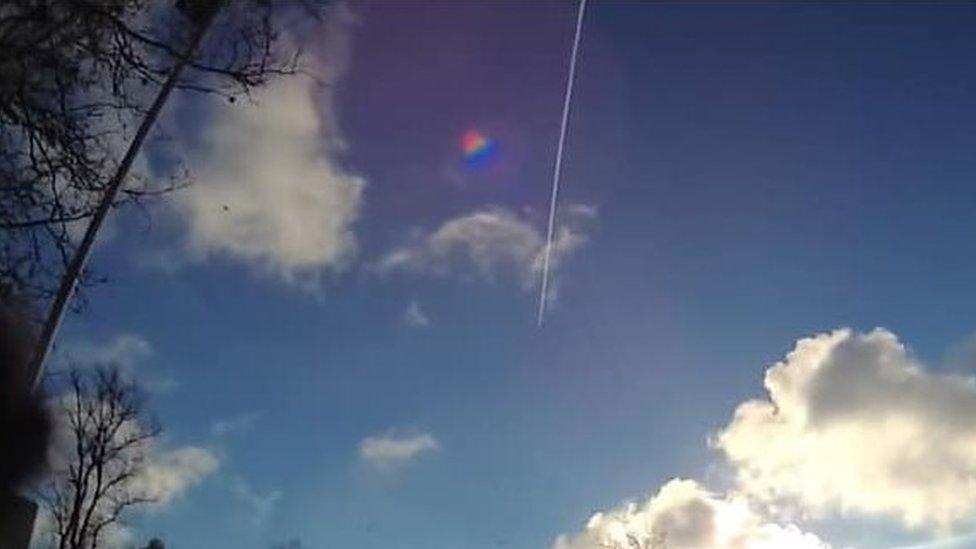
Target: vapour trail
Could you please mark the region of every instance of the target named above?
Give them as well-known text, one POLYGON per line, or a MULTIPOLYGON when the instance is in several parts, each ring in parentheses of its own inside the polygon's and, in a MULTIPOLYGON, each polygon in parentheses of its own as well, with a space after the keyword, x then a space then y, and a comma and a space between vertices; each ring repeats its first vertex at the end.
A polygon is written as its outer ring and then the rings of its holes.
POLYGON ((568 125, 578 52, 580 44, 585 10, 587 0, 580 0, 578 10, 576 25, 564 98, 560 129, 553 172, 546 242, 543 261, 541 286, 537 321, 537 325, 541 327, 543 322, 546 308, 552 245, 559 187, 562 168, 563 152, 568 125))

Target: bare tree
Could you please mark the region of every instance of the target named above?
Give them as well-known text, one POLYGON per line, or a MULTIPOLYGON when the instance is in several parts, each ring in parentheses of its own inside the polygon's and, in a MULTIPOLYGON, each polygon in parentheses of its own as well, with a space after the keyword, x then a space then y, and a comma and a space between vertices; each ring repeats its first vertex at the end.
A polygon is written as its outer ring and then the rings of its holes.
POLYGON ((50 478, 39 490, 39 499, 53 519, 53 534, 58 549, 96 549, 108 530, 122 524, 128 511, 135 506, 155 501, 154 494, 138 481, 145 468, 149 446, 160 433, 160 426, 146 415, 139 391, 133 383, 124 380, 116 369, 74 370, 68 376, 68 389, 57 399, 55 416, 61 430, 54 447, 65 454, 59 463, 53 463, 50 478))
MULTIPOLYGON (((295 73, 298 59, 292 53, 278 53, 274 11, 295 8, 284 3, 261 0, 226 2, 219 0, 22 0, 0 3, 0 296, 16 294, 33 299, 53 298, 87 221, 95 215, 121 160, 121 152, 174 68, 191 50, 190 45, 200 25, 210 23, 206 38, 175 82, 175 88, 220 95, 232 101, 273 76, 295 73)), ((140 173, 125 177, 123 191, 112 200, 112 206, 154 196, 186 183, 182 178, 153 185, 140 173)), ((302 4, 313 14, 319 14, 319 3, 302 4)))

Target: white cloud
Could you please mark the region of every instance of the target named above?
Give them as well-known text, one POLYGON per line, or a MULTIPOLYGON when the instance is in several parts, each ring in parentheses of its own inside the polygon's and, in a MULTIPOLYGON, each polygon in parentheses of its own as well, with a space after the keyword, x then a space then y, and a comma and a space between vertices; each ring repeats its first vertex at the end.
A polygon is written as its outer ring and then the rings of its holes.
POLYGON ((157 507, 167 505, 176 498, 182 495, 189 489, 217 470, 220 462, 211 451, 198 447, 189 446, 168 451, 150 450, 145 468, 131 484, 131 489, 136 493, 144 494, 154 500, 153 506, 157 507))
POLYGON ((153 355, 153 348, 149 341, 140 335, 131 333, 121 333, 108 340, 99 342, 84 339, 72 340, 58 347, 53 355, 56 369, 67 369, 71 367, 89 368, 94 367, 115 367, 126 377, 136 379, 141 387, 154 392, 162 392, 174 389, 177 383, 171 376, 150 368, 146 364, 153 355))
POLYGON ((740 498, 719 497, 707 491, 694 481, 676 479, 668 482, 654 495, 641 504, 627 503, 613 510, 593 514, 582 533, 572 536, 559 536, 554 545, 554 549, 655 549, 659 548, 676 549, 826 549, 830 546, 812 534, 803 532, 794 525, 781 525, 765 522, 740 498))
MULTIPOLYGON (((153 502, 134 509, 149 512, 161 510, 192 487, 214 472, 220 466, 217 458, 208 450, 195 447, 184 447, 172 451, 162 452, 151 450, 146 457, 147 462, 142 472, 126 485, 130 493, 153 499, 153 502)), ((132 546, 135 536, 133 530, 123 520, 107 526, 102 532, 99 539, 99 546, 108 549, 119 549, 132 546)), ((43 507, 39 509, 31 544, 31 549, 45 549, 54 546, 56 525, 49 510, 43 507)))
POLYGON ((86 365, 113 365, 125 370, 132 370, 140 363, 150 357, 153 352, 151 344, 143 337, 137 334, 127 333, 117 334, 111 341, 96 343, 89 340, 77 340, 68 343, 58 350, 66 361, 80 363, 86 365))
POLYGON ((712 444, 721 450, 737 471, 737 488, 756 500, 813 515, 834 513, 883 515, 899 519, 908 527, 930 527, 942 532, 976 516, 976 382, 973 378, 927 372, 890 331, 879 329, 866 333, 839 330, 800 340, 784 360, 767 369, 765 380, 768 400, 752 400, 739 405, 729 425, 715 436, 712 444))
POLYGON ((256 422, 263 416, 263 412, 248 412, 239 415, 214 421, 211 425, 211 433, 216 436, 220 437, 232 434, 240 434, 251 430, 256 422))
POLYGON ((568 214, 572 216, 577 216, 595 219, 598 215, 598 210, 597 206, 577 203, 575 204, 571 204, 565 207, 568 214))
MULTIPOLYGON (((318 79, 328 81, 324 87, 304 75, 274 80, 254 92, 254 103, 215 101, 201 145, 185 152, 195 183, 179 195, 177 206, 189 225, 189 247, 193 257, 225 256, 253 262, 283 279, 313 289, 325 271, 342 269, 356 253, 356 240, 352 227, 359 215, 365 181, 345 168, 337 157, 345 145, 339 132, 335 111, 334 85, 342 73, 345 61, 331 51, 329 59, 316 58, 311 67, 318 79)), ((327 27, 320 32, 336 45, 334 51, 347 52, 351 21, 348 10, 337 9, 327 19, 327 27)))
MULTIPOLYGON (((140 420, 130 417, 118 424, 111 439, 114 457, 105 463, 107 478, 119 479, 108 496, 95 507, 92 517, 99 520, 109 516, 112 497, 122 494, 144 500, 144 503, 126 509, 120 521, 108 527, 100 537, 100 547, 113 548, 128 546, 133 539, 132 530, 124 524, 133 513, 157 512, 164 509, 217 470, 220 464, 218 459, 210 450, 195 446, 164 448, 155 437, 144 437, 147 432, 140 420)), ((74 417, 93 417, 109 407, 89 396, 80 401, 72 393, 64 393, 49 401, 53 427, 48 453, 48 462, 51 473, 39 489, 41 493, 50 495, 56 492, 71 495, 72 491, 66 471, 76 465, 76 437, 67 410, 78 410, 77 403, 84 403, 80 412, 73 412, 74 417)), ((42 547, 51 540, 54 523, 46 508, 36 524, 34 537, 42 547)), ((82 426, 91 438, 97 422, 89 421, 82 426)))
MULTIPOLYGON (((52 549, 59 546, 56 534, 56 522, 52 514, 41 505, 38 509, 29 546, 30 549, 52 549)), ((131 549, 136 538, 135 533, 131 527, 118 523, 105 526, 99 539, 99 547, 106 549, 131 549)))
POLYGON ((417 300, 413 299, 409 304, 402 317, 402 323, 409 328, 425 328, 430 326, 430 319, 417 300))
POLYGON ((282 496, 281 490, 274 490, 265 495, 258 494, 251 485, 240 478, 234 478, 231 485, 231 489, 235 496, 243 502, 248 507, 251 514, 252 521, 255 526, 259 526, 264 523, 274 510, 282 496))
POLYGON ((824 519, 840 516, 896 519, 909 529, 924 529, 936 535, 932 541, 910 547, 962 547, 972 543, 972 532, 948 538, 947 534, 972 525, 976 514, 976 378, 928 371, 891 332, 880 328, 864 334, 843 329, 799 340, 785 358, 765 371, 767 398, 742 402, 728 425, 709 441, 727 461, 735 475, 733 487, 723 498, 709 493, 694 481, 671 481, 642 505, 630 503, 592 517, 584 531, 574 536, 561 536, 556 543, 557 549, 630 548, 629 539, 645 542, 665 533, 667 548, 759 548, 828 547, 825 542, 790 525, 780 525, 794 517, 824 519))
POLYGON ((936 539, 918 543, 914 543, 907 545, 901 545, 897 547, 893 547, 890 549, 970 549, 976 545, 976 533, 972 532, 968 532, 950 537, 940 537, 936 539))
MULTIPOLYGON (((215 471, 219 465, 219 461, 211 451, 201 447, 187 446, 171 449, 161 447, 157 437, 143 437, 147 430, 143 422, 134 418, 124 420, 115 432, 113 440, 122 441, 141 439, 138 443, 120 444, 120 457, 112 463, 117 465, 123 463, 137 465, 136 474, 126 481, 125 487, 131 494, 138 494, 153 501, 150 506, 160 507, 166 505, 215 471)), ((49 404, 53 421, 53 431, 49 451, 48 461, 55 472, 65 469, 76 459, 75 454, 76 437, 67 411, 76 409, 77 397, 68 392, 52 399, 49 404)), ((80 402, 88 402, 82 412, 100 409, 96 402, 87 396, 80 402)), ((96 428, 93 421, 83 427, 89 430, 96 428)))
MULTIPOLYGON (((439 276, 455 275, 464 278, 479 278, 493 282, 503 276, 514 278, 524 289, 531 290, 537 287, 545 250, 545 235, 540 229, 507 209, 496 207, 473 212, 449 219, 433 232, 415 234, 411 242, 389 252, 381 258, 375 268, 381 273, 400 271, 439 276)), ((568 206, 562 222, 556 229, 553 240, 550 267, 553 273, 564 260, 586 242, 585 226, 595 215, 595 209, 581 204, 568 206)))
POLYGON ((410 435, 392 433, 367 437, 360 442, 359 449, 359 457, 367 463, 378 468, 387 469, 406 464, 413 461, 423 454, 439 449, 439 443, 430 433, 422 433, 410 435))
POLYGON ((504 209, 494 208, 460 216, 446 221, 433 233, 423 235, 411 244, 388 253, 379 263, 379 270, 384 271, 405 270, 413 272, 425 272, 444 275, 457 270, 472 269, 486 279, 494 279, 499 272, 507 269, 521 276, 529 273, 542 246, 542 238, 536 228, 504 209))

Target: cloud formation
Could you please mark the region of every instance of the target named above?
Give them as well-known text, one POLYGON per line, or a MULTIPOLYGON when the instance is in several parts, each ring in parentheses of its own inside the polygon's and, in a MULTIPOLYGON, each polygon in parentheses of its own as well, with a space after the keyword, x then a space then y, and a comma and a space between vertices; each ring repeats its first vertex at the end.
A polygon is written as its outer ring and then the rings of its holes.
MULTIPOLYGON (((137 464, 136 474, 126 480, 125 488, 129 492, 151 500, 150 506, 164 506, 217 470, 220 461, 210 450, 195 446, 186 446, 173 449, 162 448, 155 437, 144 437, 145 427, 141 421, 131 418, 119 424, 111 440, 118 441, 119 462, 137 464), (139 443, 124 442, 139 439, 139 443)), ((67 411, 77 408, 76 403, 80 401, 74 395, 66 393, 55 398, 50 402, 53 430, 48 459, 53 471, 65 470, 76 458, 76 436, 67 411)), ((95 410, 98 405, 87 404, 95 410)), ((86 399, 79 402, 93 402, 86 399)))
POLYGON ((881 328, 864 334, 844 329, 800 340, 784 360, 767 369, 765 380, 767 399, 747 401, 739 406, 728 426, 714 437, 713 443, 737 470, 738 488, 756 500, 773 504, 790 504, 809 514, 854 513, 890 516, 901 520, 908 528, 927 527, 942 531, 976 516, 976 379, 928 372, 910 354, 894 334, 881 328))
POLYGON ((191 487, 199 483, 208 476, 216 471, 220 463, 211 451, 200 447, 189 446, 167 451, 160 451, 154 448, 149 451, 145 467, 130 485, 135 493, 145 494, 154 501, 153 506, 164 506, 183 494, 191 487))
POLYGON ((628 503, 610 511, 594 515, 580 534, 557 538, 556 549, 629 548, 630 538, 646 544, 665 535, 667 548, 826 548, 827 543, 793 525, 780 525, 791 518, 882 517, 898 520, 907 529, 928 530, 936 540, 916 547, 956 547, 972 542, 972 533, 950 538, 946 534, 974 522, 976 508, 976 378, 928 371, 890 331, 880 328, 863 334, 845 328, 799 340, 785 358, 767 369, 764 382, 768 397, 740 403, 728 425, 713 436, 709 442, 725 459, 735 475, 733 488, 723 498, 709 493, 694 481, 674 480, 641 505, 628 503))
POLYGON ((335 43, 329 58, 314 57, 311 68, 326 86, 302 75, 274 80, 254 92, 254 102, 214 102, 211 121, 203 131, 202 146, 186 152, 195 183, 179 196, 178 207, 189 226, 189 247, 194 257, 224 256, 256 263, 284 280, 314 288, 324 271, 342 269, 356 252, 356 240, 352 227, 359 215, 365 181, 342 166, 338 157, 345 145, 338 131, 333 86, 342 74, 346 60, 339 56, 347 53, 352 17, 345 8, 334 8, 322 33, 335 43))
POLYGON ((425 328, 430 326, 430 319, 417 300, 415 299, 410 301, 410 302, 403 314, 402 319, 402 323, 409 328, 425 328))
POLYGON ((132 333, 121 333, 108 340, 99 342, 83 339, 70 341, 56 349, 54 357, 57 368, 62 369, 73 367, 89 368, 94 367, 115 367, 127 378, 136 379, 141 387, 154 392, 162 392, 173 389, 177 382, 170 376, 145 366, 154 353, 151 343, 141 335, 132 333))
MULTIPOLYGON (((504 277, 514 279, 526 290, 536 289, 541 271, 545 248, 545 236, 541 230, 509 210, 499 207, 491 207, 449 219, 434 231, 416 233, 410 242, 385 254, 375 266, 380 273, 403 272, 440 276, 456 275, 462 278, 495 281, 504 277)), ((557 228, 553 239, 550 268, 553 273, 563 261, 587 242, 586 225, 597 215, 594 208, 583 205, 572 205, 566 208, 562 222, 557 228)))
POLYGON ((422 433, 410 435, 400 435, 391 432, 387 434, 367 437, 360 442, 359 449, 359 456, 364 462, 381 469, 388 469, 412 462, 423 454, 437 450, 440 446, 438 441, 430 433, 422 433))
MULTIPOLYGON (((185 447, 166 452, 151 451, 147 457, 147 462, 141 473, 127 485, 133 492, 154 500, 143 507, 144 512, 162 509, 217 470, 219 463, 216 457, 208 450, 196 447, 185 447)), ((132 528, 124 522, 117 522, 106 527, 98 545, 107 549, 118 549, 131 547, 136 536, 132 528)), ((39 515, 35 530, 36 544, 32 543, 32 547, 41 548, 49 547, 43 543, 51 538, 49 533, 54 526, 49 512, 43 511, 39 515)))
POLYGON ((665 484, 656 494, 642 503, 627 503, 613 510, 593 514, 582 532, 574 536, 559 536, 553 549, 631 549, 636 547, 678 549, 827 549, 831 547, 813 534, 803 532, 794 525, 782 525, 765 522, 740 498, 719 497, 707 491, 695 481, 675 479, 665 484))
MULTIPOLYGON (((149 512, 163 509, 214 473, 220 466, 218 458, 208 449, 195 446, 186 446, 170 449, 162 447, 154 437, 146 438, 135 444, 122 442, 136 440, 142 431, 135 419, 127 419, 119 425, 112 438, 119 444, 109 446, 121 457, 121 461, 111 460, 107 467, 133 466, 131 476, 117 476, 124 479, 113 489, 131 496, 147 501, 127 511, 123 518, 128 518, 128 513, 149 512)), ((54 428, 48 454, 48 462, 53 474, 52 481, 56 483, 69 482, 63 472, 75 464, 76 438, 65 410, 73 409, 78 401, 73 395, 63 394, 49 402, 54 428)), ((134 539, 133 532, 123 520, 108 525, 99 537, 100 547, 111 549, 129 546, 134 539)), ((32 547, 37 548, 47 547, 54 535, 56 525, 49 510, 42 507, 35 525, 32 547)), ((107 507, 99 504, 94 511, 96 518, 107 516, 112 511, 107 507)))
POLYGON ((265 522, 277 506, 282 496, 281 490, 274 490, 264 495, 258 493, 251 485, 241 478, 235 477, 232 481, 231 486, 231 490, 236 497, 249 508, 253 525, 259 526, 265 522))
POLYGON ((89 364, 113 365, 128 370, 135 368, 138 363, 152 356, 152 347, 146 339, 138 334, 123 333, 117 335, 110 341, 98 344, 88 340, 80 340, 67 343, 63 348, 59 349, 61 355, 65 355, 66 360, 89 364))
POLYGON ((260 420, 263 416, 263 412, 257 411, 239 414, 239 415, 214 421, 211 425, 211 433, 218 437, 234 434, 238 434, 247 432, 251 430, 256 422, 260 420))

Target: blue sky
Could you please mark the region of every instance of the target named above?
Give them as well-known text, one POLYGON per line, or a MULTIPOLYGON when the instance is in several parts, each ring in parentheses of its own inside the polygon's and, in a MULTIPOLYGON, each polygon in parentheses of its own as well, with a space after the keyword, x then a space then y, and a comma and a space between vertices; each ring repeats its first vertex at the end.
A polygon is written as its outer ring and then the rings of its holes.
MULTIPOLYGON (((329 87, 276 88, 255 105, 216 105, 198 98, 173 101, 167 122, 201 188, 141 212, 123 211, 91 264, 111 280, 89 291, 88 311, 70 318, 60 340, 106 346, 124 333, 139 337, 151 347, 133 368, 147 380, 166 379, 151 400, 166 428, 165 444, 205 447, 219 459, 219 468, 172 503, 135 520, 139 537, 160 536, 174 547, 265 547, 294 538, 307 547, 548 547, 559 534, 580 532, 593 512, 648 497, 674 476, 695 479, 717 494, 733 488, 731 468, 706 439, 728 425, 739 402, 764 397, 763 373, 805 337, 848 326, 858 334, 880 326, 897 335, 931 377, 973 374, 964 342, 974 329, 976 257, 969 246, 976 227, 972 145, 976 123, 976 7, 965 3, 899 4, 648 3, 592 1, 588 8, 565 161, 560 226, 567 229, 566 251, 555 274, 559 293, 543 328, 535 327, 536 274, 532 267, 544 221, 575 7, 571 2, 506 3, 382 2, 358 3, 324 30, 299 35, 329 87), (490 135, 499 145, 491 167, 466 170, 456 140, 470 127, 490 135), (245 109, 297 112, 277 141, 273 131, 239 132, 238 118, 245 109), (407 442, 427 434, 434 441, 376 463, 360 453, 367 436, 407 442), (279 205, 253 188, 282 184, 299 198, 279 205), (241 221, 271 243, 263 248, 230 233, 241 221), (305 203, 306 184, 316 186, 317 168, 330 191, 305 203), (266 229, 303 241, 287 254, 266 229), (263 208, 298 208, 262 224, 263 208), (479 249, 472 240, 496 230, 499 238, 479 249), (234 177, 254 179, 239 194, 234 177), (406 260, 383 263, 396 250, 406 260), (206 126, 228 126, 208 137, 206 126)), ((835 546, 883 547, 929 539, 938 528, 901 526, 910 507, 872 509, 865 500, 846 514, 818 506, 819 518, 798 523, 835 546)), ((159 141, 148 157, 157 171, 169 164, 159 141)), ((953 518, 954 531, 966 531, 964 516, 953 518)))

